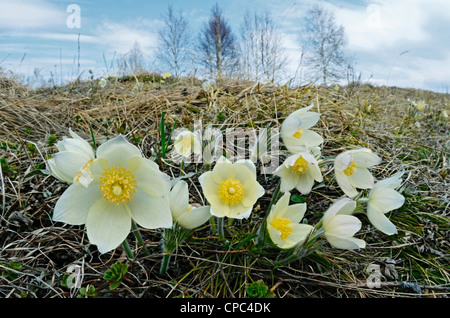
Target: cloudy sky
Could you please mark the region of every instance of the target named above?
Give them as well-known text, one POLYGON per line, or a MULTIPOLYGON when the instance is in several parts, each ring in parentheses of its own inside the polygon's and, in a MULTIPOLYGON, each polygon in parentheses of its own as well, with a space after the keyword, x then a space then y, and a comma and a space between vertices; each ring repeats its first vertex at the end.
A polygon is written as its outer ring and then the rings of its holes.
POLYGON ((74 80, 80 71, 85 75, 90 68, 96 77, 117 71, 117 61, 138 42, 149 65, 153 63, 155 49, 158 45, 157 31, 163 24, 163 15, 171 2, 175 10, 181 10, 190 24, 191 34, 197 35, 203 23, 208 19, 211 7, 218 3, 234 32, 238 35, 245 10, 261 12, 268 10, 281 30, 292 73, 297 69, 300 61, 301 49, 298 43, 298 36, 305 13, 312 4, 319 3, 334 13, 338 24, 344 27, 348 41, 346 52, 354 58, 354 67, 363 82, 375 84, 428 89, 440 92, 450 92, 450 0, 284 0, 280 1, 266 0, 155 0, 142 1, 132 0, 107 1, 81 0, 0 0, 0 68, 26 77, 32 75, 35 69, 39 69, 41 75, 45 77, 53 76, 56 82, 62 80, 74 80))

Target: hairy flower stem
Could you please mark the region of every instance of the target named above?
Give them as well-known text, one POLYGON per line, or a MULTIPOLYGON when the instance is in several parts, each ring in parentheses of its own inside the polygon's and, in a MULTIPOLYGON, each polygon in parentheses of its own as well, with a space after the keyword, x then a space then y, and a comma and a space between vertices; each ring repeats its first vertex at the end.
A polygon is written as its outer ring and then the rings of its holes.
POLYGON ((144 241, 141 234, 138 229, 135 223, 136 222, 132 222, 132 226, 133 232, 139 244, 143 249, 146 256, 150 256, 150 254, 147 248, 144 243, 144 241))
POLYGON ((217 228, 218 236, 223 239, 224 237, 224 217, 218 217, 217 220, 217 228))
POLYGON ((129 244, 127 240, 125 239, 122 244, 122 246, 127 255, 129 259, 134 259, 134 256, 132 252, 129 244))
POLYGON ((162 259, 161 262, 160 270, 160 274, 166 274, 166 272, 167 272, 171 257, 171 254, 169 253, 165 254, 164 254, 162 259))

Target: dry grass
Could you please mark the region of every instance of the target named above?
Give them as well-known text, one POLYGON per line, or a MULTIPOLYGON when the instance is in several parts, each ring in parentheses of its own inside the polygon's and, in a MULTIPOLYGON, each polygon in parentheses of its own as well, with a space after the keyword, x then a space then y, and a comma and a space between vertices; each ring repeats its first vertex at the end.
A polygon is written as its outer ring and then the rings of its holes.
MULTIPOLYGON (((112 81, 103 90, 94 83, 75 83, 71 86, 32 91, 6 78, 0 78, 0 148, 2 160, 0 251, 0 297, 32 297, 44 298, 75 297, 80 290, 63 287, 62 280, 71 264, 78 264, 84 271, 83 286, 94 285, 99 297, 247 297, 246 286, 261 279, 279 297, 293 298, 304 297, 447 297, 450 293, 449 254, 449 123, 442 111, 450 112, 450 96, 425 91, 363 85, 334 88, 312 87, 289 88, 238 82, 224 82, 211 94, 205 93, 198 81, 188 79, 161 84, 136 80, 112 81), (268 193, 258 202, 259 206, 248 220, 236 221, 225 229, 228 242, 223 242, 206 227, 197 231, 192 238, 181 245, 173 257, 167 275, 159 274, 161 231, 140 229, 151 256, 146 256, 138 245, 130 240, 137 259, 129 260, 120 248, 101 256, 88 242, 84 228, 55 223, 51 219, 54 204, 67 186, 50 176, 40 173, 45 166, 45 160, 55 152, 54 140, 68 134, 69 127, 90 141, 90 125, 98 144, 122 132, 149 157, 154 156, 159 144, 158 125, 164 111, 167 130, 176 122, 178 127, 191 127, 196 119, 222 127, 278 127, 289 113, 312 102, 322 115, 316 130, 324 137, 323 154, 333 156, 344 150, 359 146, 371 148, 383 158, 383 163, 372 172, 380 180, 402 169, 407 172, 402 191, 407 201, 402 208, 390 214, 400 233, 391 237, 378 233, 363 216, 363 229, 358 235, 368 243, 368 248, 358 251, 336 251, 325 243, 320 251, 288 265, 274 268, 270 256, 255 258, 249 236, 255 232, 269 202, 277 181, 275 176, 258 176, 268 193), (110 291, 103 274, 117 261, 129 264, 129 269, 119 288, 110 291), (366 282, 369 275, 366 270, 370 264, 379 264, 383 274, 381 288, 368 288, 366 282), (422 112, 412 113, 409 100, 426 100, 428 105, 422 112)), ((323 186, 308 197, 308 217, 313 223, 329 205, 331 199, 342 195, 333 180, 333 175, 326 172, 323 186)), ((190 164, 185 171, 195 173, 190 183, 192 201, 200 202, 201 198, 197 180, 199 168, 190 164)), ((179 166, 163 160, 160 168, 173 177, 179 176, 179 166)))

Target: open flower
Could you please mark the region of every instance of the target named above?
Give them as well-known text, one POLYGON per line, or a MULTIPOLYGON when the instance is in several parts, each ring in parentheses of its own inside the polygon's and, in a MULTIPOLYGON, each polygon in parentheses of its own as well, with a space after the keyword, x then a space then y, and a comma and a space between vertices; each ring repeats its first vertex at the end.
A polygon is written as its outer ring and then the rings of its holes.
POLYGON ((288 151, 294 154, 296 153, 303 152, 310 148, 318 146, 323 142, 323 138, 317 133, 309 129, 317 123, 320 117, 318 113, 308 111, 314 106, 312 105, 293 112, 282 122, 280 134, 283 140, 284 144, 288 151))
POLYGON ((322 220, 323 224, 324 234, 327 240, 333 247, 341 249, 354 249, 365 248, 365 241, 354 237, 354 234, 359 231, 362 225, 361 221, 356 217, 351 215, 356 207, 356 202, 348 198, 342 198, 331 205, 324 215, 322 220))
POLYGON ((174 146, 176 152, 184 157, 189 157, 193 153, 197 154, 201 154, 201 141, 196 134, 190 131, 186 130, 181 132, 175 137, 174 146))
POLYGON ((395 189, 399 187, 401 183, 401 177, 404 172, 400 172, 391 177, 378 182, 374 185, 369 194, 367 206, 367 216, 372 225, 385 234, 392 235, 397 233, 397 230, 394 224, 386 217, 385 213, 386 213, 399 208, 404 204, 405 198, 399 193, 395 189))
POLYGON ((99 84, 101 88, 104 88, 107 84, 107 78, 106 80, 103 76, 99 81, 99 84))
POLYGON ((211 206, 211 214, 217 217, 226 217, 240 219, 247 218, 251 213, 252 209, 258 198, 264 194, 265 190, 256 180, 256 168, 252 161, 246 160, 240 160, 234 163, 222 156, 217 162, 212 171, 207 171, 198 178, 204 194, 211 206))
POLYGON ((170 193, 169 200, 170 208, 172 215, 174 221, 182 227, 189 230, 195 229, 205 223, 211 217, 210 210, 210 206, 196 207, 192 207, 189 203, 189 197, 188 186, 186 182, 181 180, 175 184, 170 193))
POLYGON ((172 226, 172 217, 166 197, 170 189, 170 177, 159 170, 158 165, 152 161, 144 158, 137 147, 128 142, 123 136, 119 136, 100 145, 97 150, 97 159, 92 160, 85 170, 91 177, 92 181, 84 186, 76 181, 64 192, 57 202, 54 211, 53 220, 75 225, 86 224, 87 234, 90 242, 96 245, 101 253, 105 253, 119 246, 126 238, 130 231, 132 219, 141 226, 150 229, 172 226))
POLYGON ((267 229, 270 237, 274 244, 283 249, 288 249, 304 242, 313 228, 311 225, 303 224, 298 223, 303 219, 306 209, 306 203, 302 203, 291 205, 289 207, 290 193, 286 192, 273 207, 267 218, 267 229))
POLYGON ((53 175, 57 178, 68 183, 72 183, 76 180, 84 184, 90 180, 85 181, 84 177, 89 177, 84 174, 83 167, 92 161, 95 157, 94 151, 88 142, 69 129, 69 132, 72 138, 63 137, 56 145, 59 151, 54 156, 54 157, 48 160, 48 166, 53 175))
POLYGON ((289 191, 295 188, 303 194, 309 194, 315 181, 320 182, 324 179, 323 178, 319 168, 317 161, 311 153, 303 152, 288 157, 283 164, 279 166, 275 172, 275 174, 281 178, 280 190, 283 192, 289 191))
POLYGON ((362 148, 353 150, 346 151, 338 155, 335 159, 334 166, 336 181, 345 194, 351 198, 355 197, 359 193, 355 188, 364 189, 368 189, 372 187, 374 183, 373 177, 367 168, 377 165, 381 162, 381 158, 369 149, 362 148))

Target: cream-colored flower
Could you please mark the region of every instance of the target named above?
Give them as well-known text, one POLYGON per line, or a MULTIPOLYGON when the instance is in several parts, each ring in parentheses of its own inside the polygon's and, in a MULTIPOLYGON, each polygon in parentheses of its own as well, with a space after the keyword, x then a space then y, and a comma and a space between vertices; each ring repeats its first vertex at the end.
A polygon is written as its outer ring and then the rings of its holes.
POLYGON ((99 84, 101 88, 103 88, 107 85, 107 81, 106 79, 102 77, 99 81, 99 84))
POLYGON ((201 141, 197 135, 190 131, 186 130, 179 133, 175 138, 174 143, 174 147, 177 153, 185 157, 189 157, 192 153, 197 154, 201 154, 202 149, 201 148, 201 141))
POLYGON ((139 149, 127 141, 123 136, 119 136, 100 145, 97 150, 97 158, 90 163, 86 170, 92 177, 92 182, 84 186, 77 181, 70 185, 58 200, 54 209, 53 220, 73 225, 79 225, 86 224, 87 234, 89 241, 97 246, 101 253, 105 253, 119 246, 126 238, 130 231, 132 220, 144 228, 153 229, 163 227, 168 228, 172 226, 172 218, 168 202, 166 198, 170 190, 170 177, 160 171, 156 163, 143 157, 139 149))
POLYGON ((318 162, 313 155, 307 152, 303 152, 289 156, 282 165, 279 166, 275 172, 275 174, 281 178, 280 190, 283 192, 289 191, 295 188, 303 194, 309 194, 313 186, 314 181, 321 182, 323 179, 321 172, 318 166, 318 162))
POLYGON ((314 106, 312 105, 293 112, 284 120, 281 126, 281 131, 280 131, 283 142, 288 151, 294 154, 308 150, 310 148, 318 146, 323 142, 323 138, 317 133, 309 129, 317 123, 320 117, 319 113, 308 111, 314 106))
POLYGON ((381 161, 381 158, 369 149, 362 148, 353 150, 346 151, 338 155, 335 159, 334 166, 336 181, 345 194, 351 198, 355 197, 359 193, 355 188, 364 189, 368 189, 372 187, 374 183, 373 177, 368 168, 378 165, 381 161))
POLYGON ((211 207, 211 214, 217 217, 226 217, 240 219, 249 217, 252 211, 253 206, 259 198, 264 194, 265 190, 256 180, 256 168, 252 161, 246 160, 242 160, 232 163, 224 157, 221 157, 216 163, 212 171, 208 171, 202 174, 199 179, 203 192, 211 207))
POLYGON ((360 220, 354 216, 351 215, 356 207, 356 202, 348 198, 342 198, 331 205, 324 215, 322 220, 323 224, 324 234, 327 240, 333 247, 341 249, 357 249, 365 247, 365 241, 354 237, 354 236, 361 228, 362 224, 360 220))
POLYGON ((399 208, 404 204, 405 198, 398 192, 395 189, 399 187, 401 183, 401 178, 404 172, 400 172, 391 177, 378 182, 374 185, 369 194, 367 206, 367 216, 372 225, 385 234, 392 235, 397 233, 397 230, 395 226, 385 215, 386 213, 399 208))
POLYGON ((57 178, 68 183, 73 183, 75 179, 83 184, 90 183, 90 178, 89 174, 86 174, 83 167, 90 164, 95 157, 94 151, 90 144, 70 129, 68 130, 72 138, 62 137, 64 138, 57 143, 58 152, 52 158, 47 161, 48 166, 53 175, 57 178))
POLYGON ((181 180, 175 184, 170 193, 169 200, 170 207, 172 215, 174 221, 182 227, 186 229, 191 230, 196 228, 204 224, 211 216, 210 210, 210 206, 192 207, 189 203, 189 198, 188 185, 185 181, 181 180))
POLYGON ((290 197, 290 193, 286 192, 273 207, 268 216, 267 221, 267 229, 270 237, 274 244, 283 249, 288 249, 304 242, 313 229, 312 225, 302 224, 298 223, 303 219, 306 209, 306 203, 302 203, 291 205, 289 205, 290 197))

